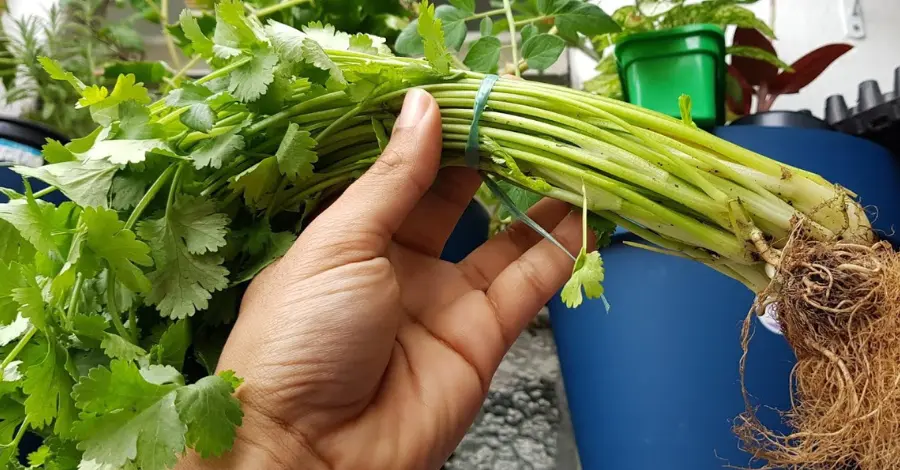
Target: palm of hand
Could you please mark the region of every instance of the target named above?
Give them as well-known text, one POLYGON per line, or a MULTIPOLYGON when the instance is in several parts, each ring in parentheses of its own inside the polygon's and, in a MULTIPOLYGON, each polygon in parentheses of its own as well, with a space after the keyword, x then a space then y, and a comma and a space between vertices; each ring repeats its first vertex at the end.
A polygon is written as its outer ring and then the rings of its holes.
MULTIPOLYGON (((520 224, 482 246, 457 266, 439 259, 440 251, 478 186, 479 176, 469 169, 449 168, 439 171, 440 121, 436 104, 426 95, 420 118, 406 129, 399 125, 383 158, 306 229, 286 257, 258 276, 245 296, 242 312, 220 360, 219 369, 233 369, 246 380, 239 392, 248 414, 247 425, 269 429, 262 438, 239 434, 239 438, 266 447, 261 441, 274 439, 277 447, 294 449, 289 454, 274 459, 284 468, 387 469, 438 468, 455 447, 478 412, 492 376, 513 340, 571 273, 571 262, 568 256, 520 224)), ((572 251, 580 244, 580 220, 563 203, 545 200, 532 209, 530 216, 545 227, 557 227, 553 234, 572 251)))

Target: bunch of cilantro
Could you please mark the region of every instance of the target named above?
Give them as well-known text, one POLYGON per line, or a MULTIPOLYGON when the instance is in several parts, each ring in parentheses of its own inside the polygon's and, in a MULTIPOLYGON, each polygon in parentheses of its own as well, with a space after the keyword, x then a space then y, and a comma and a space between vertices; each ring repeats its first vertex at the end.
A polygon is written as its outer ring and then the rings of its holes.
MULTIPOLYGON (((47 57, 39 61, 52 78, 68 84, 79 96, 77 107, 88 111, 97 129, 65 145, 51 140, 43 147, 44 167, 14 169, 24 177, 24 192, 0 188, 9 201, 0 205, 0 458, 12 468, 164 470, 190 448, 207 458, 230 450, 243 413, 234 393, 242 380, 229 371, 216 373, 216 363, 248 281, 287 251, 318 203, 356 179, 377 157, 386 142, 396 111, 388 108, 411 86, 457 81, 467 72, 456 70, 433 6, 424 3, 417 23, 427 61, 394 56, 380 37, 339 33, 334 28, 313 22, 301 31, 270 19, 265 26, 238 0, 217 3, 214 32, 205 31, 193 13, 183 12, 178 24, 191 52, 214 66, 213 74, 184 83, 156 103, 133 74, 120 74, 113 87, 85 83, 47 57), (373 137, 367 148, 345 146, 359 140, 358 123, 373 137), (57 190, 70 201, 55 206, 42 198, 57 190), (50 188, 34 192, 31 179, 43 180, 50 188)), ((566 297, 580 304, 583 286, 590 297, 601 295, 602 262, 583 249, 566 297)), ((506 172, 521 173, 510 158, 506 172)))

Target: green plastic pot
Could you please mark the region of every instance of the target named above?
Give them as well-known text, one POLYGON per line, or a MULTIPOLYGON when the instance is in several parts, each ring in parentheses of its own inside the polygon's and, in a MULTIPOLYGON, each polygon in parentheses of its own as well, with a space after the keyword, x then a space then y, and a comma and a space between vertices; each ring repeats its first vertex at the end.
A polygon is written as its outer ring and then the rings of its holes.
POLYGON ((691 97, 693 121, 699 126, 707 128, 723 124, 725 120, 725 102, 724 98, 726 69, 725 59, 726 51, 724 33, 718 26, 707 24, 698 24, 664 30, 636 34, 629 36, 616 45, 615 51, 625 99, 631 103, 675 117, 680 117, 679 96, 685 93, 691 97))

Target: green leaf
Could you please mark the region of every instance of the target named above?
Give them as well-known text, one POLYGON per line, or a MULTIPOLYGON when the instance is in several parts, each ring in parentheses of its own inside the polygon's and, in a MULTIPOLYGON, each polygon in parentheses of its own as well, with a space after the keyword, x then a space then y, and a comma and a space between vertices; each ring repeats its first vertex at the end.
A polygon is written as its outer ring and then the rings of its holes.
POLYGON ((20 270, 20 286, 11 290, 11 298, 19 306, 18 311, 21 316, 29 320, 34 326, 40 330, 47 330, 47 324, 45 306, 45 301, 42 288, 38 282, 34 270, 29 266, 23 266, 20 270))
POLYGON ((303 61, 321 70, 328 72, 328 78, 325 84, 329 90, 339 90, 345 88, 347 83, 343 73, 342 69, 333 62, 319 43, 309 38, 303 40, 301 47, 303 59, 303 61))
MULTIPOLYGON (((165 131, 161 125, 155 122, 151 122, 149 109, 145 106, 133 101, 121 103, 119 111, 120 117, 117 131, 114 138, 117 140, 136 140, 161 139, 166 137, 165 131)), ((87 153, 90 149, 85 149, 81 154, 87 153)))
POLYGON ((424 42, 422 37, 418 31, 418 19, 411 22, 402 30, 395 43, 394 48, 398 54, 410 57, 416 57, 423 56, 425 52, 424 42))
POLYGON ((555 24, 559 31, 560 35, 574 40, 580 35, 591 37, 605 34, 621 32, 621 27, 597 5, 588 2, 570 1, 556 14, 555 24))
POLYGON ((116 212, 105 209, 96 209, 88 207, 83 211, 81 220, 86 230, 85 242, 88 248, 98 257, 106 261, 118 280, 131 290, 137 292, 145 292, 150 290, 150 283, 138 266, 149 266, 153 263, 149 254, 150 248, 144 243, 136 239, 134 232, 125 228, 125 224, 119 220, 116 212))
POLYGON ((76 160, 75 155, 58 141, 53 139, 47 139, 47 143, 42 148, 42 155, 45 162, 52 164, 72 161, 76 160))
POLYGON ((208 58, 212 57, 214 44, 203 32, 197 20, 189 10, 184 9, 179 18, 179 22, 182 30, 185 36, 190 42, 192 50, 203 57, 208 58))
POLYGON ((295 235, 289 232, 283 232, 273 233, 269 227, 265 237, 263 247, 253 261, 247 263, 245 270, 237 275, 234 284, 240 284, 250 281, 267 267, 277 260, 283 257, 293 245, 296 239, 295 235))
POLYGON ((215 45, 213 49, 216 55, 226 59, 241 54, 240 49, 249 49, 264 42, 264 33, 260 25, 246 16, 244 4, 238 0, 222 0, 216 4, 216 27, 213 39, 215 45))
POLYGON ((520 32, 521 38, 523 44, 533 37, 539 33, 538 29, 533 24, 529 24, 524 27, 520 32))
POLYGON ((272 52, 266 52, 254 55, 250 62, 235 70, 230 76, 229 92, 236 98, 243 102, 253 102, 267 92, 268 87, 274 80, 274 76, 275 68, 278 63, 278 55, 272 52))
POLYGON ((188 322, 184 320, 179 320, 171 324, 162 335, 158 343, 151 351, 154 362, 163 365, 167 365, 179 370, 183 368, 184 359, 188 349, 191 345, 191 332, 188 322))
POLYGON ((582 183, 583 202, 582 206, 583 214, 583 244, 574 266, 572 276, 562 289, 561 296, 562 301, 570 308, 578 308, 583 302, 582 288, 588 299, 601 298, 604 292, 602 284, 605 277, 605 273, 601 255, 596 251, 588 253, 587 249, 588 237, 587 233, 589 224, 587 191, 582 183))
POLYGON ((122 75, 133 74, 138 82, 149 84, 159 84, 163 83, 164 79, 173 75, 163 62, 153 61, 137 61, 121 62, 108 63, 104 69, 104 77, 108 79, 112 79, 122 75))
POLYGON ((445 44, 445 40, 441 20, 435 17, 435 7, 427 0, 423 0, 420 6, 420 15, 418 19, 417 30, 423 40, 424 48, 424 55, 438 73, 445 75, 449 73, 452 61, 452 57, 445 44))
POLYGON ((522 54, 530 69, 541 71, 545 70, 555 64, 566 47, 565 41, 561 38, 557 36, 548 34, 539 34, 532 37, 522 45, 522 54))
POLYGON ((274 191, 277 190, 281 176, 276 157, 268 157, 240 174, 236 175, 231 181, 230 186, 235 192, 243 194, 246 204, 250 207, 257 209, 264 209, 274 191))
MULTIPOLYGON (((15 171, 25 176, 36 178, 56 187, 71 200, 82 207, 108 207, 108 197, 114 176, 119 167, 108 160, 88 160, 86 161, 73 161, 42 166, 37 168, 21 167, 14 168, 15 171)), ((0 208, 0 213, 4 212, 0 208)))
POLYGON ((726 54, 730 54, 736 56, 745 57, 760 60, 776 66, 779 70, 783 70, 787 72, 793 72, 793 68, 788 64, 780 59, 775 55, 762 49, 748 46, 731 46, 726 49, 726 54))
POLYGON ((26 370, 23 390, 26 396, 25 409, 29 421, 33 426, 40 427, 51 424, 55 418, 54 432, 61 437, 67 437, 71 435, 72 422, 76 416, 76 411, 71 395, 74 381, 66 369, 66 364, 69 359, 68 354, 63 348, 52 344, 46 344, 47 350, 41 361, 31 366, 26 370))
POLYGON ((158 219, 144 220, 138 227, 138 233, 151 247, 156 269, 148 275, 153 287, 146 298, 147 303, 155 305, 163 316, 173 318, 184 318, 207 308, 211 293, 226 288, 228 271, 222 265, 223 259, 210 253, 203 255, 197 253, 212 251, 217 247, 225 245, 224 228, 228 220, 216 214, 207 213, 212 203, 188 199, 178 199, 168 214, 158 219), (198 219, 192 218, 197 213, 206 215, 198 219))
POLYGON ((496 73, 498 69, 498 63, 500 58, 501 48, 501 41, 495 37, 489 36, 477 39, 471 46, 464 60, 464 64, 472 70, 476 72, 487 73, 496 73))
POLYGON ((86 88, 85 84, 75 77, 73 73, 64 70, 62 66, 56 61, 50 58, 41 56, 37 59, 43 68, 50 76, 53 80, 65 81, 69 83, 76 91, 80 92, 86 88))
POLYGON ((193 150, 190 156, 193 159, 195 168, 200 169, 210 167, 218 169, 224 164, 236 157, 245 146, 244 136, 238 135, 242 128, 241 126, 235 126, 232 130, 224 134, 205 140, 193 150))
POLYGON ((180 116, 180 121, 190 129, 205 133, 210 131, 214 125, 217 117, 211 107, 206 103, 192 105, 186 112, 180 116))
POLYGON ((456 51, 460 50, 465 41, 467 33, 466 21, 468 13, 452 6, 448 5, 441 5, 436 8, 434 14, 436 19, 440 20, 443 31, 445 44, 447 48, 456 51))
POLYGON ((54 239, 54 220, 57 210, 52 204, 37 200, 16 199, 0 205, 0 220, 4 220, 17 229, 22 237, 32 244, 39 251, 45 253, 57 252, 58 248, 54 239))
POLYGON ((241 425, 243 415, 239 401, 232 395, 235 390, 233 373, 224 378, 219 376, 205 377, 194 384, 178 389, 175 405, 182 421, 187 425, 186 443, 193 448, 204 458, 219 456, 231 448, 234 441, 236 428, 241 425))
POLYGON ((74 427, 75 434, 79 440, 78 448, 84 451, 83 462, 102 468, 122 468, 133 462, 136 468, 148 470, 164 470, 175 465, 178 456, 184 449, 184 435, 187 427, 181 422, 175 404, 177 384, 152 384, 143 377, 135 364, 121 360, 112 360, 109 369, 102 367, 95 368, 75 386, 73 395, 78 407, 83 411, 74 427))
POLYGON ((97 142, 90 150, 81 155, 84 160, 106 160, 114 164, 121 165, 144 162, 149 152, 160 152, 164 154, 172 154, 166 142, 160 139, 146 139, 142 140, 123 139, 119 140, 105 140, 97 142))
POLYGON ((493 30, 494 26, 493 21, 490 17, 486 17, 481 20, 479 27, 480 34, 484 37, 493 36, 493 30))
POLYGON ((106 355, 114 359, 121 359, 127 361, 132 361, 147 354, 145 350, 118 335, 110 333, 106 333, 100 345, 106 355))
POLYGON ((27 460, 29 465, 36 468, 41 466, 48 462, 51 456, 51 451, 49 447, 45 445, 42 445, 35 451, 27 455, 27 460))
POLYGON ((315 164, 319 159, 314 149, 317 144, 308 131, 301 131, 296 123, 292 123, 288 128, 282 141, 275 155, 280 172, 291 180, 303 180, 312 176, 315 164))
POLYGON ((475 4, 475 0, 450 0, 450 4, 454 7, 464 12, 468 16, 474 14, 476 6, 475 4))

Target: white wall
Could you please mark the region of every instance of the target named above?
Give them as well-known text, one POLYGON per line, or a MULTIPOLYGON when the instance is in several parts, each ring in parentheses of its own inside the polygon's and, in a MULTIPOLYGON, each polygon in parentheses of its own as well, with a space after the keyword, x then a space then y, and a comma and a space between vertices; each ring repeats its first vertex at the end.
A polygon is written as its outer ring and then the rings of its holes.
MULTIPOLYGON (((839 59, 818 79, 798 94, 779 97, 774 109, 808 109, 818 116, 823 116, 825 99, 832 94, 842 93, 850 106, 854 106, 857 98, 857 87, 860 82, 870 79, 877 79, 884 93, 893 90, 893 70, 900 65, 900 0, 860 0, 867 35, 864 39, 850 40, 845 34, 842 12, 844 0, 775 0, 775 31, 778 39, 775 43, 776 49, 783 60, 790 63, 821 45, 834 42, 846 42, 856 45, 855 49, 839 59)), ((593 76, 591 63, 582 57, 572 69, 577 82, 593 76)), ((749 6, 762 19, 768 22, 771 14, 771 0, 761 0, 757 3, 749 6)), ((600 6, 609 13, 624 5, 634 4, 633 0, 599 0, 600 6)))

